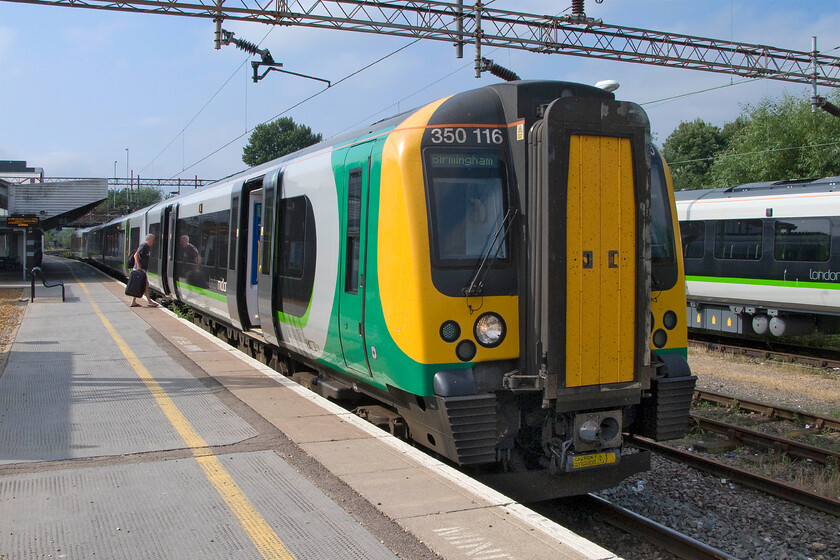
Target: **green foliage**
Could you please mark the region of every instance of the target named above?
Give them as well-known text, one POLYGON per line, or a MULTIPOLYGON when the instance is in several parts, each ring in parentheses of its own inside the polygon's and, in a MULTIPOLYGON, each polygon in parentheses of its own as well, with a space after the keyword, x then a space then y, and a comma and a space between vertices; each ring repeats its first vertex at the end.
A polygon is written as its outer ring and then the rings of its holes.
POLYGON ((70 228, 63 228, 60 230, 49 230, 44 233, 44 249, 46 250, 69 249, 71 245, 71 239, 74 229, 70 228))
POLYGON ((173 302, 171 309, 176 316, 182 319, 184 319, 190 322, 193 322, 195 316, 193 310, 188 306, 179 302, 173 302))
POLYGON ((152 187, 128 188, 127 187, 119 190, 113 189, 108 191, 108 199, 99 205, 94 209, 94 213, 99 214, 119 215, 126 214, 138 209, 146 207, 161 201, 163 197, 160 190, 152 187))
MULTIPOLYGON (((706 188, 706 178, 715 156, 726 144, 725 136, 720 128, 705 122, 698 118, 690 122, 682 122, 668 137, 663 145, 662 155, 670 165, 675 188, 676 190, 706 188)), ((734 129, 730 127, 730 134, 734 129)))
MULTIPOLYGON (((810 98, 806 96, 797 97, 785 94, 781 99, 765 98, 754 107, 747 107, 741 117, 747 123, 734 133, 726 149, 719 154, 710 172, 711 187, 727 187, 750 182, 795 179, 816 178, 840 174, 840 119, 822 111, 812 113, 810 98)), ((836 105, 840 100, 840 93, 835 92, 832 101, 836 105)))
MULTIPOLYGON (((810 97, 806 94, 801 96, 784 95, 781 99, 765 98, 755 106, 747 106, 735 121, 724 125, 722 129, 698 119, 680 124, 664 142, 662 152, 671 169, 676 189, 725 188, 752 182, 813 178, 840 175, 840 119, 820 110, 812 114, 810 97)), ((840 91, 834 91, 829 100, 835 105, 840 105, 840 91)))
POLYGON ((321 141, 323 137, 321 133, 313 134, 309 126, 296 124, 292 118, 284 117, 267 124, 261 124, 256 127, 250 137, 248 143, 244 148, 242 158, 243 162, 250 166, 255 166, 297 151, 321 141))

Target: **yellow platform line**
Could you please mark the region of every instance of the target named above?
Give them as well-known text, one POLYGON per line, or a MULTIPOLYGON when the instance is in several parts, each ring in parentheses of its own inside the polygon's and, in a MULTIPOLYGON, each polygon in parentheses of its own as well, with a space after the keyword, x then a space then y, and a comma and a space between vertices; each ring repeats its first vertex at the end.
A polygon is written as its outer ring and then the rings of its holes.
POLYGON ((86 286, 74 273, 76 279, 90 301, 95 312, 114 341, 128 362, 153 396, 171 424, 183 439, 207 478, 225 502, 230 510, 235 515, 261 555, 267 560, 293 560, 294 556, 289 552, 276 533, 259 513, 210 449, 207 443, 197 432, 165 391, 153 377, 112 325, 93 300, 86 286))

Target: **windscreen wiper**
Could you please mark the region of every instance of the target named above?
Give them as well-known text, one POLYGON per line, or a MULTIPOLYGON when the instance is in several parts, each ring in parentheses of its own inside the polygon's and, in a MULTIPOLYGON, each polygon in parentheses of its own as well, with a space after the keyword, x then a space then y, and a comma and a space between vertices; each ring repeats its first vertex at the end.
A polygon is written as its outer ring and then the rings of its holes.
POLYGON ((464 289, 464 295, 468 297, 479 295, 483 289, 483 281, 490 267, 497 257, 503 245, 518 210, 513 208, 509 208, 486 251, 483 258, 470 283, 464 289), (488 264, 488 259, 495 246, 496 250, 488 264), (497 246, 497 241, 500 241, 497 246))

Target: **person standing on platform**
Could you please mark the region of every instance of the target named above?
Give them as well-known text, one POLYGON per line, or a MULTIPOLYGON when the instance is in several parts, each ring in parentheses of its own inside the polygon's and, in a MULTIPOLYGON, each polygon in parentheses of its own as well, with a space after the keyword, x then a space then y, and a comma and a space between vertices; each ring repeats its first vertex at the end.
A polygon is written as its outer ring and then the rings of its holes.
MULTIPOLYGON (((155 238, 154 234, 148 234, 143 242, 134 253, 134 270, 141 270, 146 273, 145 288, 144 294, 148 302, 148 307, 158 307, 158 304, 150 299, 149 290, 148 269, 150 260, 151 248, 155 242, 155 238)), ((131 307, 140 307, 136 297, 132 297, 131 307)))

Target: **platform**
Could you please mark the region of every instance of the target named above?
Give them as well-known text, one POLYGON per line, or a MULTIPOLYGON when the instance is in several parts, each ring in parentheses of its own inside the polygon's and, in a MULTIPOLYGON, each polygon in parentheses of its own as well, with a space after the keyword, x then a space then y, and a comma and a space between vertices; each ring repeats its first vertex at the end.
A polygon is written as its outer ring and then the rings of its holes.
POLYGON ((24 285, 25 313, 0 375, 0 559, 33 558, 203 558, 384 559, 388 558, 507 559, 612 559, 617 557, 312 393, 162 308, 129 308, 124 286, 81 262, 47 257, 42 265, 48 280, 64 280, 67 300, 38 284, 32 304, 27 283, 0 282, 0 287, 24 285))

